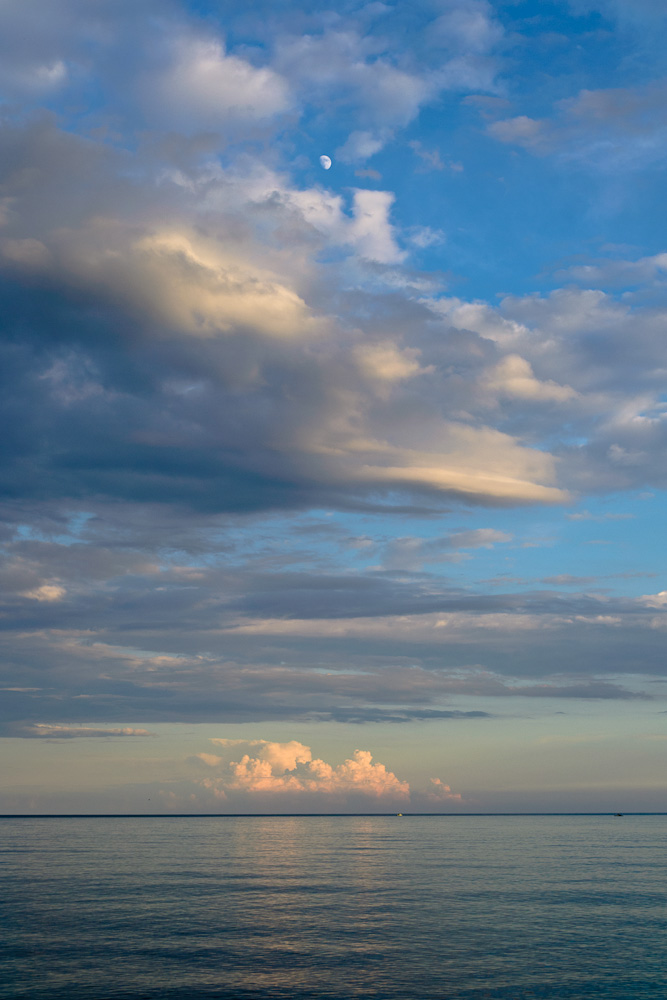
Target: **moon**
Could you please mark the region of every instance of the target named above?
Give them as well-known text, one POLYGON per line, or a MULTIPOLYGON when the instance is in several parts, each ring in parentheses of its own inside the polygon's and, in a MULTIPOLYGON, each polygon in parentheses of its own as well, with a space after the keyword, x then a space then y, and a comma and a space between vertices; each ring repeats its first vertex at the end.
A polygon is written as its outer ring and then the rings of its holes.
POLYGON ((326 155, 320 155, 319 161, 323 169, 328 170, 331 168, 332 162, 331 158, 326 155))

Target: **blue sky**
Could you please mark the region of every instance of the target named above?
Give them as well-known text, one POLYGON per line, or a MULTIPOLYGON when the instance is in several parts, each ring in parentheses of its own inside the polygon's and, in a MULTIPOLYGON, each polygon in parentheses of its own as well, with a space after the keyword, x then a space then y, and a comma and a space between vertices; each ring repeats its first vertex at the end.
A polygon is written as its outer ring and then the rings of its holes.
POLYGON ((8 761, 0 786, 2 812, 663 810, 667 602, 664 565, 667 264, 663 186, 667 152, 665 10, 663 4, 608 0, 539 3, 439 0, 417 3, 152 3, 23 0, 0 11, 0 261, 2 409, 0 746, 8 761))

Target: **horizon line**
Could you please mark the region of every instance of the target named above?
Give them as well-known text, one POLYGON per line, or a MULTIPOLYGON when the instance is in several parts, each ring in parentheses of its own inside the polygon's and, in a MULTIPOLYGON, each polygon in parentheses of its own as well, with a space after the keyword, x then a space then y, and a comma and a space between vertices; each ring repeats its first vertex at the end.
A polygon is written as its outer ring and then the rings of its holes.
POLYGON ((440 818, 503 817, 531 816, 536 817, 597 816, 621 817, 632 816, 667 816, 667 811, 642 811, 620 812, 605 811, 585 812, 564 811, 554 812, 525 812, 492 812, 445 813, 399 812, 373 813, 365 812, 335 813, 82 813, 0 814, 0 819, 103 818, 157 818, 161 819, 184 818, 335 818, 370 817, 399 818, 421 817, 440 818))

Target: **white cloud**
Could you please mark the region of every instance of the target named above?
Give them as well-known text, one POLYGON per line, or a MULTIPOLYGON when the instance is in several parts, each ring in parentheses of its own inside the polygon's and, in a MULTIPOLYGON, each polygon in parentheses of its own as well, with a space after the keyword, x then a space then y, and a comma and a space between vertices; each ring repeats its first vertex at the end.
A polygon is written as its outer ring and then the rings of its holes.
MULTIPOLYGON (((333 246, 351 249, 358 257, 384 264, 402 263, 406 255, 397 245, 397 233, 390 220, 390 213, 395 200, 394 192, 353 188, 351 205, 347 206, 342 196, 321 187, 295 188, 282 177, 273 172, 259 167, 244 174, 229 173, 219 178, 220 184, 209 192, 204 203, 219 209, 228 209, 233 205, 236 211, 245 206, 249 209, 260 206, 298 215, 304 224, 313 228, 326 241, 322 247, 333 246)), ((298 252, 298 236, 304 237, 304 232, 296 235, 294 251, 298 252)))
POLYGON ((396 46, 375 36, 365 36, 350 22, 344 30, 328 27, 323 33, 279 38, 276 48, 276 66, 305 103, 325 103, 334 108, 351 108, 357 125, 337 153, 343 162, 359 163, 376 154, 394 137, 396 129, 404 127, 416 118, 421 109, 445 90, 494 90, 498 66, 492 52, 502 40, 503 30, 486 0, 467 0, 447 5, 449 9, 426 25, 424 43, 430 52, 442 50, 435 69, 419 60, 399 66, 396 46))
POLYGON ((567 402, 578 395, 571 387, 560 385, 552 380, 541 381, 536 378, 529 362, 517 354, 508 354, 482 379, 485 390, 499 395, 538 402, 567 402))
POLYGON ((640 598, 639 599, 641 603, 648 607, 655 608, 667 609, 667 591, 662 591, 655 594, 645 595, 640 598))
POLYGON ((540 151, 547 148, 547 139, 545 133, 545 124, 541 121, 533 119, 524 115, 495 122, 489 125, 487 129, 488 133, 502 142, 516 144, 532 150, 540 151))
POLYGON ((348 239, 355 247, 360 256, 370 260, 388 264, 401 262, 407 255, 396 247, 394 230, 389 220, 389 213, 395 197, 391 192, 357 189, 353 195, 353 220, 348 229, 348 239))
POLYGON ((425 306, 436 315, 450 322, 452 326, 478 333, 483 337, 499 343, 505 348, 510 348, 515 344, 520 343, 530 332, 526 325, 504 315, 487 303, 477 301, 469 302, 453 297, 443 297, 436 300, 423 300, 425 306))
POLYGON ((469 55, 488 53, 503 39, 504 30, 499 21, 495 20, 492 5, 485 0, 454 0, 444 4, 447 8, 429 27, 429 35, 442 42, 455 51, 464 52, 469 55))
POLYGON ((169 65, 161 71, 146 76, 140 85, 140 98, 150 116, 151 126, 158 124, 188 132, 204 129, 217 129, 229 123, 258 122, 269 119, 288 110, 291 104, 289 89, 285 80, 271 68, 254 66, 238 56, 226 54, 220 41, 209 38, 186 38, 177 38, 172 42, 169 65))
POLYGON ((392 64, 389 54, 379 56, 373 53, 374 43, 351 29, 344 31, 330 30, 321 35, 305 35, 278 40, 276 54, 276 66, 291 83, 293 87, 299 89, 304 100, 321 99, 326 95, 333 104, 355 104, 359 110, 359 117, 382 127, 404 126, 415 117, 421 105, 435 93, 434 84, 428 77, 405 71, 392 64))
POLYGON ((381 150, 392 134, 386 130, 376 134, 369 131, 357 131, 351 133, 343 145, 336 150, 336 157, 344 163, 350 163, 354 164, 364 162, 381 150))
POLYGON ((433 246, 439 245, 445 242, 446 236, 442 230, 424 226, 412 227, 408 234, 408 238, 411 243, 421 249, 424 249, 433 246))

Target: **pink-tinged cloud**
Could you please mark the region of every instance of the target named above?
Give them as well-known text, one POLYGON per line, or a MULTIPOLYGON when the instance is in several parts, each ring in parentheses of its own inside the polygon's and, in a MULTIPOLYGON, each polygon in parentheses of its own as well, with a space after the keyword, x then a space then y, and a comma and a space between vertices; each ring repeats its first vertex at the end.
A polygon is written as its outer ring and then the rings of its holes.
POLYGON ((217 767, 222 763, 222 759, 219 755, 204 753, 198 753, 193 756, 203 763, 210 767, 217 767))
POLYGON ((155 735, 148 730, 128 727, 118 728, 99 728, 87 726, 69 726, 65 725, 34 723, 36 724, 18 727, 9 734, 13 736, 22 738, 57 739, 99 738, 118 737, 144 737, 155 735))
MULTIPOLYGON (((299 742, 294 740, 284 743, 272 742, 264 740, 254 740, 250 741, 213 738, 210 742, 225 747, 242 745, 262 748, 257 753, 257 757, 260 761, 269 763, 271 771, 281 775, 286 771, 294 771, 298 764, 312 761, 312 753, 310 748, 299 742)), ((199 754, 202 759, 207 756, 215 756, 199 754)), ((218 762, 221 758, 216 758, 218 762)))
POLYGON ((371 752, 357 749, 351 758, 335 767, 320 759, 306 761, 301 768, 278 775, 274 774, 268 760, 254 759, 245 754, 239 762, 234 762, 230 765, 233 775, 230 787, 250 792, 306 792, 332 794, 358 793, 379 797, 386 795, 402 798, 409 798, 409 784, 401 781, 381 763, 373 763, 371 752))
POLYGON ((426 797, 429 802, 437 803, 450 802, 461 802, 462 798, 461 794, 452 792, 451 787, 443 783, 441 779, 437 778, 431 778, 430 781, 433 786, 433 790, 428 793, 426 797))
MULTIPOLYGON (((231 791, 254 795, 263 793, 308 795, 313 794, 340 796, 351 794, 377 798, 388 797, 407 801, 410 794, 410 784, 400 780, 380 762, 374 762, 370 751, 358 749, 340 765, 332 765, 321 759, 313 759, 310 748, 296 741, 285 743, 273 743, 261 740, 249 741, 216 740, 211 741, 224 746, 243 744, 259 748, 256 757, 247 753, 228 765, 228 772, 217 778, 202 779, 199 784, 220 799, 231 791)), ((205 764, 215 766, 215 755, 199 754, 198 758, 205 764)))

